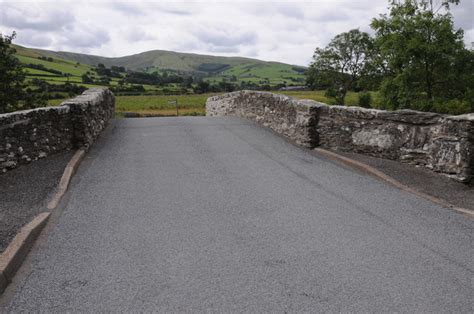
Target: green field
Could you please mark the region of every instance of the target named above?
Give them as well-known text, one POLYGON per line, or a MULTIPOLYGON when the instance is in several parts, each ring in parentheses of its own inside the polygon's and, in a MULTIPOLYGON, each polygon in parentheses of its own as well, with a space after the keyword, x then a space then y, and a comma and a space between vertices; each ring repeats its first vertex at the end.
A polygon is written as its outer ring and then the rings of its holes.
MULTIPOLYGON (((205 105, 207 98, 216 94, 197 94, 195 95, 164 95, 142 96, 116 96, 116 112, 120 113, 127 112, 132 112, 142 114, 171 115, 176 115, 176 106, 172 101, 177 100, 178 102, 180 114, 196 114, 201 115, 205 114, 205 105)), ((66 99, 54 99, 47 102, 54 106, 58 105, 66 99)))
POLYGON ((84 74, 92 68, 86 65, 80 64, 79 65, 74 62, 58 59, 56 59, 52 62, 31 57, 21 55, 17 55, 18 59, 25 64, 41 64, 47 68, 59 71, 79 77, 84 74))
POLYGON ((237 82, 245 81, 259 84, 264 81, 267 81, 269 85, 274 86, 281 83, 286 84, 300 85, 304 84, 304 78, 302 74, 293 70, 292 66, 285 64, 268 62, 264 64, 246 64, 236 65, 220 73, 207 78, 208 81, 220 81, 224 79, 229 80, 233 77, 237 78, 237 82))
MULTIPOLYGON (((174 103, 169 102, 177 99, 181 114, 205 114, 205 105, 207 98, 217 94, 208 93, 210 94, 178 95, 162 95, 140 96, 116 96, 116 112, 120 113, 127 112, 132 112, 140 114, 161 115, 175 115, 176 111, 174 103)), ((331 104, 332 100, 324 96, 325 91, 290 91, 286 92, 276 92, 300 99, 309 99, 324 103, 331 104)), ((351 92, 347 95, 346 102, 348 106, 357 106, 358 102, 358 93, 351 92)), ((65 99, 56 99, 48 101, 50 105, 58 105, 65 99)), ((373 92, 373 98, 376 99, 377 95, 373 92)))
POLYGON ((167 96, 163 95, 149 96, 120 96, 116 97, 116 112, 132 112, 145 114, 176 115, 175 105, 172 101, 177 100, 181 113, 191 114, 189 113, 204 114, 205 112, 205 105, 207 98, 212 96, 214 94, 201 94, 197 95, 173 95, 167 96))

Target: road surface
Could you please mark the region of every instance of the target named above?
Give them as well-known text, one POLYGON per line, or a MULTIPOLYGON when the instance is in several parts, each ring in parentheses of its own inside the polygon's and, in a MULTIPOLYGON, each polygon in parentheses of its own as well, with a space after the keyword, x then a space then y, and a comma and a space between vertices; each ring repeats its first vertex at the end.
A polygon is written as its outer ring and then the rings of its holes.
POLYGON ((326 311, 471 312, 473 308, 473 221, 460 214, 399 190, 374 178, 337 164, 297 147, 268 130, 236 118, 183 118, 117 119, 90 151, 72 182, 61 215, 20 273, 6 295, 5 311, 87 311, 232 312, 316 312, 326 311))

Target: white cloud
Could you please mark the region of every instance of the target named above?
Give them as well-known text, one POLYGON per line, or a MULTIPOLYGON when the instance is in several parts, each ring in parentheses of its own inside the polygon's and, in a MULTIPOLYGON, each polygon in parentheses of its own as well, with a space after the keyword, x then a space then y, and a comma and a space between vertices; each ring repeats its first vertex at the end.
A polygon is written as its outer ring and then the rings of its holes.
POLYGON ((28 30, 23 30, 18 33, 18 36, 16 40, 27 46, 32 46, 41 48, 48 47, 53 43, 53 39, 51 35, 38 33, 39 32, 28 30))
POLYGON ((114 2, 111 4, 111 8, 123 13, 125 15, 139 15, 137 16, 144 14, 144 13, 140 7, 133 4, 134 3, 125 2, 119 1, 121 2, 114 2))
POLYGON ((215 46, 225 46, 246 45, 255 44, 257 37, 254 33, 250 32, 245 32, 241 33, 237 30, 233 31, 203 27, 201 29, 194 33, 198 38, 207 43, 211 44, 215 46))
POLYGON ((142 27, 137 26, 139 27, 125 27, 124 31, 125 39, 126 39, 131 43, 133 43, 143 41, 152 41, 157 39, 157 35, 149 33, 147 29, 142 27))
POLYGON ((105 30, 101 29, 93 29, 83 25, 76 27, 72 30, 69 35, 65 36, 61 36, 58 40, 59 45, 68 47, 73 48, 86 48, 90 49, 103 46, 110 40, 110 36, 105 30))
POLYGON ((75 19, 71 12, 54 6, 48 3, 40 4, 41 3, 19 2, 1 2, 0 15, 0 24, 14 28, 20 31, 23 30, 34 30, 44 32, 61 30, 75 22, 75 19))
MULTIPOLYGON (((122 56, 156 49, 220 55, 236 55, 305 65, 309 63, 315 47, 326 45, 332 37, 341 32, 356 28, 370 32, 369 24, 372 18, 386 12, 388 4, 387 0, 349 0, 277 1, 188 0, 183 2, 167 0, 163 1, 112 1, 106 0, 20 1, 0 0, 0 32, 7 33, 16 30, 18 34, 17 43, 40 48, 90 53, 107 56, 122 56)), ((474 42, 473 5, 470 0, 462 0, 460 6, 452 8, 456 27, 465 28, 465 43, 474 42)))

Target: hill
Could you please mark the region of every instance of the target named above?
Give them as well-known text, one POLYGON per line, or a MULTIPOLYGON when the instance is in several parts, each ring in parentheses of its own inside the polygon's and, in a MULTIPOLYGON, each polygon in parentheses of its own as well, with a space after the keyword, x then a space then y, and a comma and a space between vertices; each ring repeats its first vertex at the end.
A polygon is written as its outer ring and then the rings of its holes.
POLYGON ((299 85, 305 80, 302 72, 306 71, 304 67, 275 62, 268 62, 255 59, 239 57, 227 57, 174 52, 161 50, 155 50, 122 57, 107 57, 60 51, 53 51, 16 46, 17 52, 23 62, 30 63, 37 60, 51 58, 56 62, 62 63, 63 67, 79 65, 73 69, 69 69, 74 76, 80 76, 93 66, 101 63, 108 67, 115 66, 120 66, 130 70, 148 72, 171 71, 189 75, 200 76, 207 80, 216 82, 224 80, 236 82, 246 81, 261 84, 278 85, 276 84, 299 85))

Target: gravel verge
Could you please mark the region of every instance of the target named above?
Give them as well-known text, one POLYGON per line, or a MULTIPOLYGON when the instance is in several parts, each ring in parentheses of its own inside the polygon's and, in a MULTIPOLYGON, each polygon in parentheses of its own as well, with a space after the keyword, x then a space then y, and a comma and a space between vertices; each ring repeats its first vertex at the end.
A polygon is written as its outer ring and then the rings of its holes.
POLYGON ((392 177, 402 183, 419 191, 446 201, 456 206, 474 210, 474 186, 457 182, 445 176, 434 173, 425 168, 403 163, 396 161, 378 158, 360 154, 337 151, 336 152, 341 155, 369 165, 392 177))
POLYGON ((24 225, 31 221, 35 216, 41 212, 46 211, 46 205, 49 197, 55 189, 63 173, 65 167, 75 151, 68 151, 70 152, 59 153, 18 168, 0 175, 0 189, 1 193, 0 204, 0 252, 3 252, 10 242, 20 229, 24 225))

